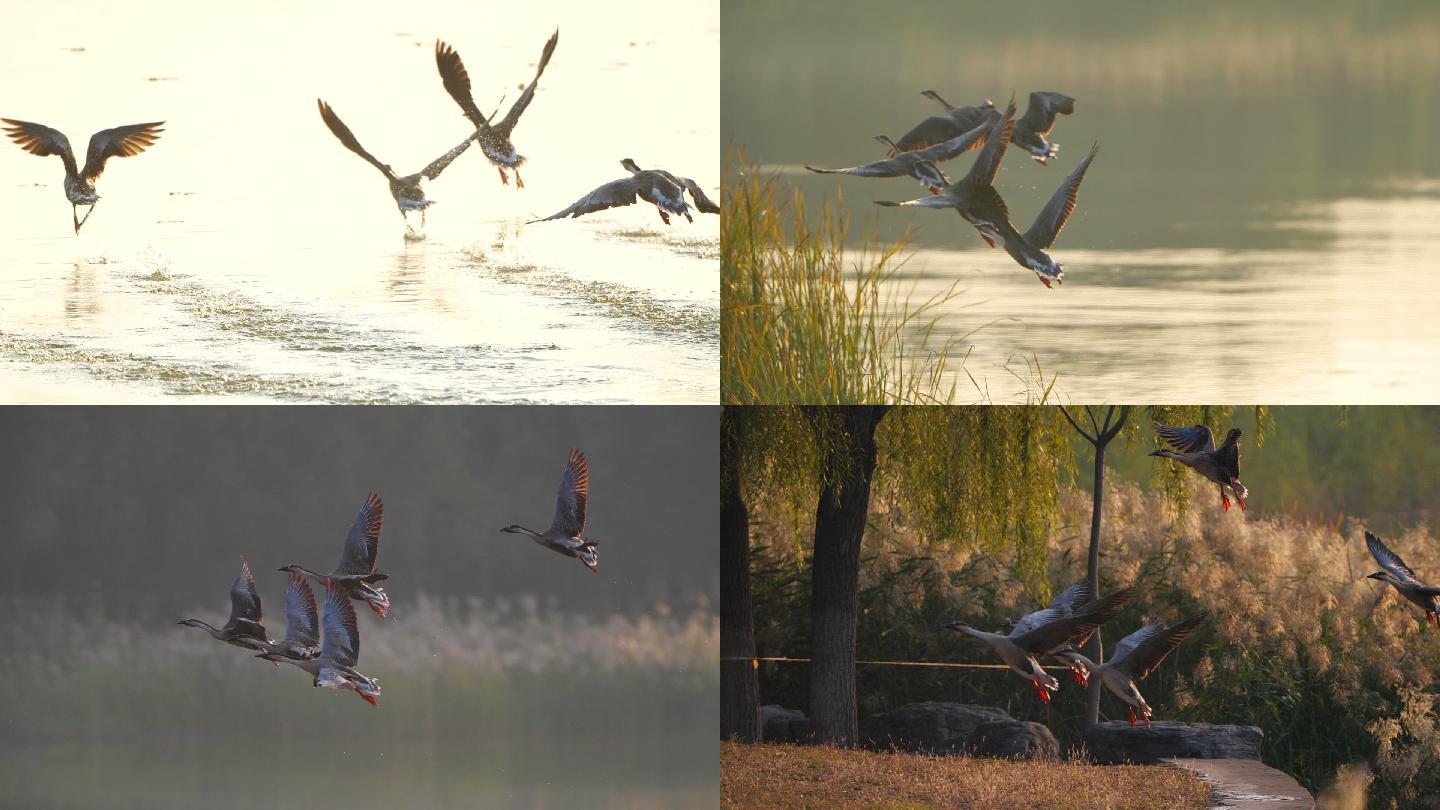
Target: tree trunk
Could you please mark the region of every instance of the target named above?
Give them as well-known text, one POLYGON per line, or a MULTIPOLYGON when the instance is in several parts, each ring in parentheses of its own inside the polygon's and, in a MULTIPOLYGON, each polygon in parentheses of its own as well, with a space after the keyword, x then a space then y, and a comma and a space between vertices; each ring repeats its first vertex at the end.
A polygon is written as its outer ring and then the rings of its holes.
POLYGON ((724 420, 721 427, 720 572, 721 601, 720 680, 721 739, 748 742, 760 742, 758 678, 752 662, 755 655, 755 644, 749 562, 748 512, 741 490, 738 451, 740 444, 734 431, 743 430, 740 419, 724 420))
POLYGON ((817 742, 849 747, 856 744, 858 735, 855 669, 855 645, 858 614, 858 581, 861 541, 865 527, 871 483, 876 463, 875 429, 886 411, 884 406, 819 408, 811 411, 823 457, 824 481, 817 506, 812 573, 812 649, 810 713, 817 742))
MULTIPOLYGON (((1091 528, 1087 561, 1087 577, 1091 592, 1097 599, 1100 595, 1099 584, 1099 553, 1103 507, 1104 463, 1105 452, 1108 441, 1102 434, 1100 440, 1095 442, 1094 473, 1091 528)), ((1098 722, 1102 683, 1098 677, 1091 681, 1088 689, 1086 709, 1087 723, 1093 724, 1098 722)), ((1097 628, 1089 641, 1086 655, 1097 664, 1104 663, 1104 652, 1101 629, 1097 628)))

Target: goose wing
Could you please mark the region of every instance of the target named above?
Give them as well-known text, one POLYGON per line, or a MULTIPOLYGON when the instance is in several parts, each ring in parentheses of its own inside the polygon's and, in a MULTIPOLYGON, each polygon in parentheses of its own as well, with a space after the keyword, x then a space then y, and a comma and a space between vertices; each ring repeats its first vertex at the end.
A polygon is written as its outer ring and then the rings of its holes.
POLYGON ((242 571, 233 583, 230 590, 232 605, 230 620, 232 625, 239 619, 259 624, 263 619, 261 604, 253 575, 246 559, 242 556, 242 571))
POLYGON ((817 173, 841 173, 864 177, 886 178, 908 176, 913 162, 909 159, 896 157, 852 167, 833 169, 818 168, 805 164, 807 170, 817 173))
POLYGON ((467 150, 474 142, 474 139, 471 135, 458 145, 430 163, 420 173, 428 179, 433 180, 439 176, 448 165, 467 150))
POLYGON ((1172 427, 1156 423, 1154 427, 1158 435, 1168 444, 1177 451, 1183 453, 1203 452, 1213 452, 1215 448, 1213 435, 1209 427, 1202 425, 1197 425, 1187 428, 1172 427))
POLYGON ((1098 142, 1057 189, 1037 216, 1034 222, 1024 235, 1026 241, 1033 246, 1043 250, 1049 248, 1057 239, 1077 205, 1079 187, 1089 166, 1098 152, 1098 142))
POLYGON ((340 561, 333 573, 340 575, 367 575, 374 572, 378 555, 378 546, 383 525, 383 502, 376 493, 370 492, 347 534, 340 561))
POLYGON ((100 176, 108 159, 112 157, 127 157, 136 155, 142 152, 156 141, 163 130, 163 121, 122 126, 103 130, 91 136, 88 146, 86 162, 81 173, 86 180, 92 181, 100 176))
POLYGON ((1020 122, 1032 132, 1041 136, 1048 135, 1053 128, 1058 114, 1071 114, 1074 110, 1074 98, 1054 91, 1035 91, 1030 93, 1027 110, 1020 122))
POLYGON ((586 508, 588 496, 588 466, 586 458, 582 452, 573 448, 569 455, 557 496, 557 507, 551 530, 562 532, 568 537, 579 537, 584 530, 586 508))
POLYGON ((597 188, 567 208, 548 217, 530 221, 532 222, 547 221, 569 217, 577 217, 609 208, 627 206, 635 203, 638 196, 639 181, 633 176, 607 183, 597 188))
POLYGON ((1131 634, 1121 641, 1110 661, 1111 665, 1124 671, 1136 680, 1142 680, 1163 662, 1166 657, 1202 623, 1207 620, 1208 615, 1204 612, 1169 627, 1159 622, 1151 623, 1131 634))
POLYGON ((1379 565, 1400 580, 1407 583, 1419 584, 1418 576, 1403 560, 1400 556, 1387 547, 1379 537, 1367 530, 1365 534, 1367 548, 1379 565))
POLYGON ((693 179, 686 177, 677 178, 682 187, 689 192, 698 210, 704 213, 720 214, 720 208, 717 203, 707 196, 701 187, 693 179))
POLYGON ((345 146, 381 171, 389 180, 394 181, 397 177, 389 166, 380 162, 360 144, 352 132, 327 103, 320 99, 316 99, 321 117, 334 136, 345 146))
POLYGON ((1059 609, 1062 615, 1074 614, 1075 610, 1091 601, 1092 595, 1088 583, 1081 582, 1069 587, 1053 598, 1048 607, 1025 614, 1008 634, 1013 637, 1022 635, 1036 628, 1049 619, 1049 609, 1059 609))
POLYGON ((491 129, 489 122, 476 105, 472 96, 470 79, 462 61, 457 52, 446 43, 437 40, 435 52, 437 67, 447 92, 461 108, 464 114, 481 133, 488 133, 491 129))
POLYGON ((306 577, 295 573, 289 574, 286 601, 287 632, 285 641, 312 648, 319 642, 317 606, 315 597, 306 577))
POLYGON ((986 142, 995 120, 999 119, 1000 113, 994 110, 993 117, 988 115, 975 127, 951 139, 929 147, 905 153, 925 161, 938 162, 949 160, 986 142))
POLYGON ((1122 606, 1135 594, 1135 588, 1129 587, 1112 593, 1100 600, 1092 603, 1083 611, 1071 614, 1066 607, 1052 607, 1047 609, 1036 628, 1013 639, 1016 644, 1033 653, 1047 652, 1067 644, 1084 643, 1097 628, 1114 617, 1122 606))
POLYGON ((967 182, 974 186, 983 186, 992 185, 1005 154, 1009 142, 1013 134, 1015 106, 1013 97, 1002 116, 992 121, 985 143, 962 182, 967 182))
POLYGON ((508 134, 518 122, 521 115, 532 101, 538 82, 546 67, 553 53, 558 42, 558 27, 546 43, 533 80, 511 107, 506 116, 495 128, 503 134, 508 134))
POLYGON ((0 118, 6 125, 5 132, 14 142, 27 152, 39 156, 60 155, 69 174, 78 174, 73 152, 67 137, 59 131, 41 124, 5 118, 0 118))
POLYGON ((349 596, 339 589, 334 581, 328 581, 327 585, 323 625, 322 656, 343 666, 352 667, 357 664, 359 651, 359 636, 356 616, 349 596))

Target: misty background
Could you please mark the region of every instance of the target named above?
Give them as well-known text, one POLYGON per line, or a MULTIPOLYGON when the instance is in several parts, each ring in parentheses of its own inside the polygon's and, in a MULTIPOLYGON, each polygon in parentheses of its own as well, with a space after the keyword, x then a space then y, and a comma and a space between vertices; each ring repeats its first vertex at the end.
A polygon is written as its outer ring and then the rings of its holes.
POLYGON ((9 518, 6 562, 0 577, 0 782, 0 807, 108 807, 495 806, 687 807, 713 805, 718 775, 716 726, 718 410, 698 407, 453 408, 109 407, 0 409, 0 507, 9 518), (246 555, 257 580, 270 636, 284 636, 284 563, 331 571, 355 513, 372 488, 385 500, 378 568, 390 574, 391 618, 359 608, 360 671, 381 681, 378 708, 343 693, 311 687, 310 677, 289 666, 278 668, 175 621, 193 616, 220 626, 229 614, 228 589, 246 555), (573 446, 586 452, 591 474, 586 531, 602 542, 599 573, 498 528, 513 522, 539 530, 548 528, 566 455, 573 446))

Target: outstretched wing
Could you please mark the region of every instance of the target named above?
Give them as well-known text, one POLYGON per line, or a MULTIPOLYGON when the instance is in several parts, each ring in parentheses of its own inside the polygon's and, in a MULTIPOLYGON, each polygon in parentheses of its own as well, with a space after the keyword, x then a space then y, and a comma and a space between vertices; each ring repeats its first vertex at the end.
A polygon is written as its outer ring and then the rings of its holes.
POLYGON ((547 221, 569 217, 577 217, 609 208, 633 205, 637 200, 637 182, 631 177, 610 182, 597 188, 567 208, 548 217, 530 221, 532 222, 547 221))
POLYGON ((910 169, 911 161, 898 158, 891 158, 857 166, 844 168, 832 169, 818 168, 805 164, 807 170, 817 173, 841 173, 864 177, 886 178, 908 176, 910 169))
POLYGON ((259 624, 263 619, 261 604, 253 575, 246 559, 242 556, 242 571, 233 583, 230 592, 232 603, 230 622, 233 623, 238 620, 247 620, 259 624))
POLYGON ((1035 654, 1047 652, 1066 644, 1083 643, 1100 626, 1114 617, 1122 606, 1135 594, 1135 588, 1129 587, 1110 594, 1078 613, 1070 614, 1068 608, 1058 607, 1049 608, 1036 628, 1012 639, 1017 645, 1035 654))
POLYGON ((689 192, 698 210, 704 213, 719 214, 720 210, 718 204, 711 200, 693 179, 685 177, 677 178, 685 190, 689 192))
POLYGON ((1 121, 8 125, 5 129, 7 135, 18 145, 27 152, 39 156, 60 155, 69 174, 78 173, 72 148, 66 136, 58 130, 41 124, 4 118, 1 121))
POLYGON ((1066 607, 1073 612, 1088 604, 1094 597, 1094 593, 1087 582, 1081 582, 1068 587, 1051 600, 1050 607, 1066 607))
POLYGON ((366 575, 374 572, 378 555, 378 546, 383 525, 383 502, 375 492, 370 492, 347 534, 340 561, 334 573, 349 575, 366 575))
POLYGON ((1142 680, 1163 662, 1166 657, 1202 623, 1207 620, 1208 614, 1203 612, 1168 628, 1157 622, 1143 627, 1120 642, 1109 664, 1128 673, 1136 680, 1142 680))
POLYGON ((359 651, 359 636, 356 616, 349 596, 339 589, 335 582, 332 580, 327 582, 327 586, 323 626, 323 637, 322 656, 345 666, 352 667, 357 664, 359 651))
POLYGON ((976 186, 985 186, 992 185, 1005 154, 1008 145, 1013 134, 1015 105, 1012 97, 1003 115, 992 122, 985 142, 966 176, 961 180, 976 186))
POLYGON ((1180 428, 1167 426, 1155 423, 1155 429, 1157 433, 1163 440, 1178 452, 1189 453, 1203 451, 1210 452, 1215 449, 1213 435, 1210 429, 1204 425, 1197 425, 1187 428, 1180 428))
POLYGON ((468 137, 458 145, 426 166, 420 173, 425 177, 432 180, 438 177, 445 168, 459 156, 465 152, 474 141, 473 135, 468 137))
POLYGON ((361 145, 351 131, 327 103, 320 99, 316 99, 321 117, 334 136, 345 146, 381 171, 389 180, 393 181, 397 179, 392 169, 378 160, 361 145))
POLYGON ((1402 581, 1412 583, 1419 584, 1418 576, 1403 560, 1400 556, 1388 548, 1379 537, 1367 530, 1365 536, 1368 549, 1378 564, 1402 581))
POLYGON ((445 89, 461 108, 465 115, 480 132, 487 133, 491 128, 486 118, 475 104, 472 96, 470 79, 462 61, 457 52, 446 43, 437 40, 435 54, 437 66, 445 89))
POLYGON ((901 202, 878 200, 874 202, 878 205, 889 207, 905 207, 910 206, 940 209, 953 208, 956 204, 954 198, 943 193, 939 195, 933 195, 901 202))
POLYGON ((97 132, 90 138, 85 165, 81 173, 86 180, 92 181, 100 176, 108 159, 112 157, 127 157, 136 155, 142 152, 156 141, 163 130, 162 121, 116 127, 97 132))
MULTIPOLYGON (((986 142, 994 122, 987 116, 980 124, 956 137, 932 146, 907 153, 923 160, 938 162, 949 160, 965 152, 975 148, 982 142, 986 142)), ((998 111, 993 114, 998 121, 998 111)))
POLYGON ((514 103, 505 117, 495 128, 503 134, 508 134, 518 122, 521 115, 532 101, 539 80, 549 62, 558 42, 558 27, 546 43, 533 80, 518 99, 514 103))
POLYGON ((287 631, 285 640, 301 646, 312 647, 318 643, 319 637, 317 624, 318 620, 316 600, 306 577, 295 573, 289 574, 286 601, 287 631))
POLYGON ((1085 157, 1053 194, 1024 235, 1026 241, 1036 248, 1047 249, 1055 242, 1077 205, 1079 187, 1089 166, 1098 152, 1097 142, 1085 157))
POLYGON ((577 449, 572 449, 569 455, 557 496, 557 507, 551 530, 563 532, 567 537, 578 537, 584 532, 585 516, 588 493, 588 465, 584 454, 577 449))
POLYGON ((1073 114, 1075 99, 1061 93, 1050 91, 1035 91, 1030 94, 1027 110, 1021 121, 1025 128, 1040 136, 1048 135, 1054 126, 1057 114, 1073 114))

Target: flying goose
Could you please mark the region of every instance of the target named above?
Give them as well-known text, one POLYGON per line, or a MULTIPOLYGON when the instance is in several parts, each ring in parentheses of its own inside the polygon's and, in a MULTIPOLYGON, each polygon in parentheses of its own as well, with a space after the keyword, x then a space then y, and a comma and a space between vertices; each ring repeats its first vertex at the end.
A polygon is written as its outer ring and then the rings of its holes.
POLYGON ((289 573, 286 600, 287 631, 284 640, 276 644, 267 645, 266 652, 278 657, 267 659, 278 664, 278 660, 307 661, 318 657, 320 650, 316 600, 305 576, 294 573, 289 573))
POLYGON ((1219 484, 1223 508, 1228 511, 1231 503, 1227 491, 1233 492, 1241 509, 1245 509, 1249 490, 1239 481, 1240 467, 1240 439, 1243 433, 1237 428, 1230 429, 1222 446, 1216 449, 1210 428, 1201 424, 1188 428, 1171 427, 1155 423, 1156 432, 1175 452, 1161 448, 1153 451, 1148 455, 1173 459, 1193 469, 1205 478, 1219 484))
POLYGON ((241 555, 242 571, 230 588, 232 608, 228 622, 219 630, 201 620, 192 618, 182 620, 176 624, 205 629, 215 639, 246 649, 266 651, 273 644, 261 622, 263 618, 260 600, 254 579, 245 557, 241 555))
POLYGON ((497 168, 502 184, 508 184, 506 167, 514 169, 517 189, 525 187, 518 168, 526 161, 525 157, 518 154, 511 140, 511 134, 520 117, 532 101, 539 79, 552 55, 558 41, 558 27, 546 43, 533 80, 513 104, 504 119, 493 124, 493 114, 488 120, 473 101, 469 76, 458 53, 443 41, 437 41, 435 54, 437 66, 445 88, 477 130, 472 137, 479 143, 482 151, 497 168))
POLYGON ((1133 587, 1118 591, 1092 603, 1080 612, 1067 614, 1064 608, 1050 607, 1033 620, 1033 626, 1024 632, 1005 635, 981 631, 960 620, 941 627, 963 633, 986 642, 1013 671, 1030 681, 1037 695, 1045 702, 1051 701, 1049 693, 1058 689, 1058 681, 1043 670, 1036 659, 1037 655, 1052 654, 1067 650, 1072 644, 1088 639, 1099 626, 1114 617, 1120 608, 1134 593, 1133 587))
POLYGON ((950 182, 936 164, 954 157, 973 148, 989 134, 989 124, 983 123, 956 137, 927 148, 901 152, 889 138, 883 135, 875 136, 876 140, 889 146, 895 153, 893 157, 854 167, 838 169, 826 169, 805 165, 806 170, 818 173, 842 173, 862 177, 886 178, 908 176, 917 180, 934 194, 938 194, 950 182))
POLYGON ((358 662, 360 642, 356 616, 349 596, 339 586, 335 579, 326 582, 326 598, 323 622, 323 645, 317 657, 306 659, 290 657, 278 652, 264 652, 257 656, 273 662, 285 661, 313 675, 312 686, 352 691, 372 705, 377 705, 381 690, 377 679, 367 677, 354 669, 358 662))
POLYGON ((294 574, 303 574, 323 583, 335 582, 340 589, 354 599, 366 602, 380 618, 387 618, 390 603, 389 596, 375 584, 387 580, 389 575, 376 571, 378 546, 383 525, 383 503, 378 495, 371 491, 356 517, 347 535, 339 563, 330 575, 323 575, 293 563, 277 570, 294 574))
POLYGON ((556 512, 551 527, 542 533, 514 524, 502 528, 500 532, 525 534, 538 544, 565 556, 577 558, 593 572, 598 572, 598 541, 583 539, 588 492, 588 466, 584 454, 577 449, 571 449, 558 492, 556 512))
POLYGON ((1013 144, 1029 151, 1032 158, 1043 166, 1056 156, 1059 146, 1048 142, 1045 137, 1054 129, 1057 114, 1070 114, 1074 112, 1074 98, 1057 92, 1045 91, 1035 91, 1030 94, 1028 107, 1024 116, 1017 120, 1012 139, 1013 144))
POLYGON ((1061 655, 1077 661, 1089 669, 1092 677, 1098 676, 1107 688, 1126 703, 1129 723, 1133 726, 1137 721, 1135 710, 1139 710, 1146 726, 1150 725, 1152 710, 1138 690, 1137 683, 1157 668, 1170 653, 1202 623, 1207 619, 1207 614, 1203 612, 1195 616, 1168 627, 1162 622, 1155 622, 1142 627, 1120 641, 1110 659, 1102 664, 1096 664, 1075 650, 1066 651, 1061 655))
POLYGON ((1384 570, 1367 575, 1367 577, 1388 583, 1403 597, 1423 609, 1427 623, 1440 625, 1440 588, 1424 584, 1396 553, 1392 551, 1373 533, 1366 531, 1365 536, 1368 549, 1377 562, 1384 570))
MULTIPOLYGON (((1011 226, 1004 230, 1004 248, 1018 264, 1035 272, 1039 280, 1049 289, 1052 282, 1063 283, 1063 264, 1052 259, 1046 251, 1053 245, 1077 205, 1079 188, 1090 165, 1098 152, 1098 144, 1094 144, 1088 154, 1062 183, 1043 207, 1028 230, 1022 235, 1011 226)), ((1008 219, 1001 219, 1008 226, 1008 219)))
POLYGON ((695 208, 704 213, 719 213, 720 207, 709 198, 694 180, 657 169, 642 170, 631 158, 624 158, 620 164, 631 173, 630 177, 609 182, 597 188, 567 208, 548 217, 529 221, 537 222, 576 217, 606 209, 631 205, 640 199, 655 205, 664 224, 670 224, 670 214, 678 214, 693 222, 690 206, 686 203, 684 195, 687 190, 695 203, 695 208))
MULTIPOLYGON (((1007 635, 1012 638, 1024 635, 1057 615, 1065 617, 1104 609, 1104 605, 1113 600, 1116 607, 1132 598, 1136 588, 1128 587, 1109 595, 1097 602, 1088 583, 1084 582, 1069 586, 1052 600, 1049 607, 1026 614, 1008 630, 1007 635)), ((1046 652, 1058 658, 1070 668, 1076 683, 1083 686, 1088 685, 1089 672, 1084 665, 1060 654, 1072 647, 1083 647, 1093 634, 1093 630, 1076 637, 1060 648, 1046 652)))
POLYGON ((422 232, 424 227, 426 209, 435 202, 427 198, 420 184, 422 179, 435 180, 451 162, 469 148, 474 136, 469 137, 416 173, 399 177, 388 164, 383 164, 361 145, 348 127, 324 100, 316 99, 321 117, 334 136, 345 146, 379 170, 387 179, 391 193, 408 230, 413 234, 408 217, 410 211, 416 210, 420 211, 422 232))
MULTIPOLYGON (((949 104, 933 90, 924 90, 921 95, 934 100, 946 109, 946 115, 928 117, 904 134, 893 148, 895 153, 923 149, 957 137, 982 124, 990 123, 1000 113, 987 98, 978 106, 956 107, 949 104)), ((986 136, 982 134, 982 139, 968 148, 978 148, 983 145, 986 136)))
POLYGON ((100 131, 90 136, 84 168, 77 168, 76 158, 67 137, 59 131, 41 124, 5 118, 0 118, 6 125, 6 134, 25 151, 38 156, 60 155, 65 167, 64 187, 67 198, 72 203, 72 219, 76 236, 92 213, 99 198, 94 183, 101 175, 109 158, 135 156, 157 141, 164 121, 121 126, 100 131), (78 217, 78 205, 89 205, 85 219, 78 217))
POLYGON ((881 206, 916 206, 934 209, 954 208, 968 222, 975 226, 984 240, 993 248, 996 240, 1002 240, 1008 215, 1003 201, 992 185, 1002 161, 1013 126, 1015 105, 1012 99, 1003 115, 994 118, 983 146, 967 173, 959 180, 947 186, 937 194, 906 202, 876 201, 881 206))

